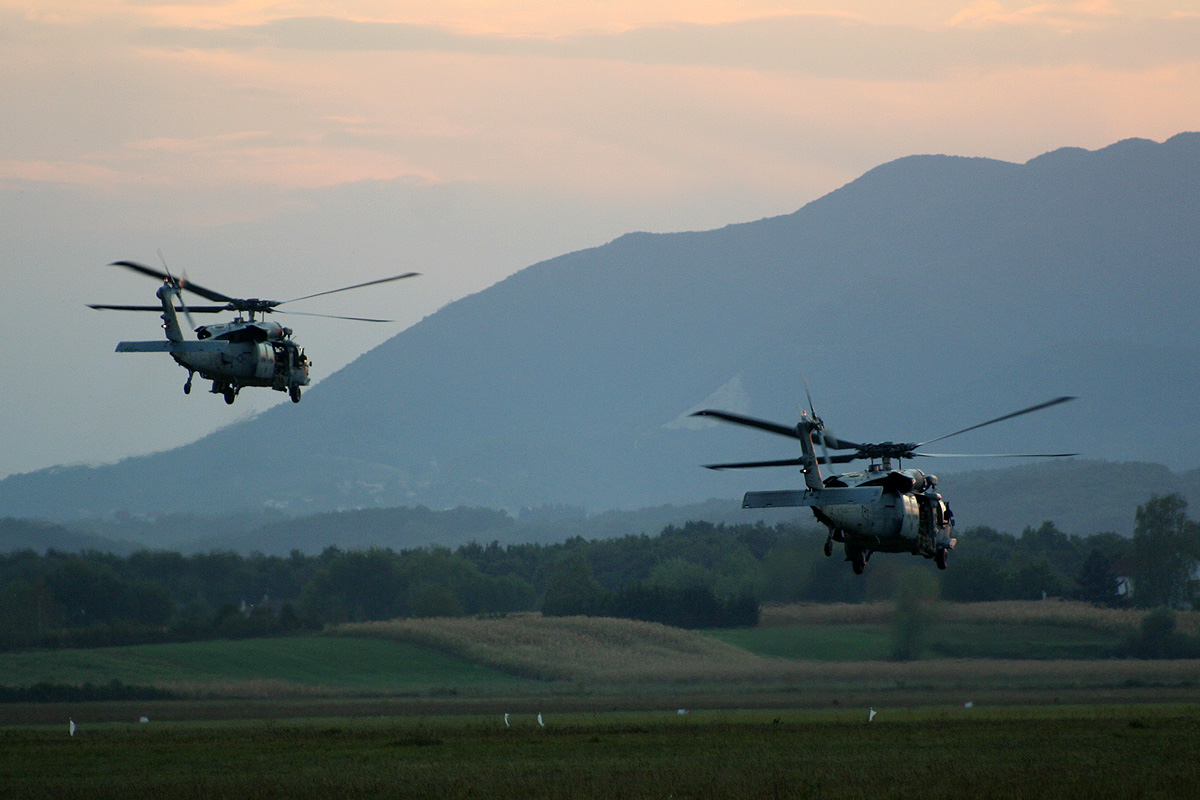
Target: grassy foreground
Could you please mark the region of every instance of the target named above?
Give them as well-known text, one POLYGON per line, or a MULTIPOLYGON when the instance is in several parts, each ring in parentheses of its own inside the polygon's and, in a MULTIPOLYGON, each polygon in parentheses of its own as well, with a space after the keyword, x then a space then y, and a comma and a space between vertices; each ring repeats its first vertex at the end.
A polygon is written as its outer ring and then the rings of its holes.
POLYGON ((876 721, 868 723, 863 709, 836 712, 792 711, 548 715, 542 728, 532 715, 514 716, 508 728, 500 716, 409 719, 333 719, 309 722, 82 726, 72 739, 63 726, 0 729, 0 794, 25 798, 280 798, 305 797, 744 798, 748 797, 947 798, 1190 798, 1200 783, 1200 706, 1155 706, 878 709, 876 721))

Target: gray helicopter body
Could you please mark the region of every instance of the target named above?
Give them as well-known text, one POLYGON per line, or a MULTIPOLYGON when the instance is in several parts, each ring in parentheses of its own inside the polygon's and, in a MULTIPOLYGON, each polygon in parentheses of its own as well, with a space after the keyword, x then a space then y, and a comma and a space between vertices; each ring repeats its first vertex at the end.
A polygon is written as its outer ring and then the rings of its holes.
POLYGON ((168 352, 178 364, 189 371, 184 391, 190 393, 193 374, 212 382, 211 392, 223 395, 230 404, 243 386, 268 387, 288 394, 294 402, 300 402, 302 387, 310 384, 308 360, 303 351, 291 338, 292 330, 274 321, 237 319, 230 322, 201 326, 196 329, 197 340, 184 340, 174 304, 180 294, 177 287, 165 282, 156 293, 162 304, 162 318, 167 340, 143 341, 124 341, 117 344, 116 352, 168 352))
POLYGON ((918 469, 891 469, 881 464, 874 464, 866 470, 842 473, 822 479, 822 488, 796 491, 748 492, 743 501, 743 508, 810 507, 815 517, 828 528, 827 555, 831 553, 834 541, 842 544, 848 559, 858 572, 873 552, 907 553, 933 559, 943 568, 948 554, 956 545, 953 514, 948 504, 936 490, 937 478, 918 469))
MULTIPOLYGON (((242 387, 265 387, 288 393, 293 402, 300 402, 302 387, 310 384, 309 369, 311 364, 303 351, 292 338, 292 329, 264 318, 282 304, 415 276, 419 273, 407 273, 285 301, 234 298, 176 278, 169 273, 131 262, 115 262, 112 266, 120 266, 164 281, 156 293, 161 306, 96 304, 89 307, 97 309, 160 311, 166 340, 119 342, 116 352, 166 352, 189 373, 183 392, 190 393, 194 374, 212 382, 211 392, 223 395, 227 403, 233 403, 242 387), (190 319, 192 313, 218 313, 230 311, 238 315, 232 321, 195 327, 196 340, 186 339, 179 323, 177 311, 181 311, 190 319), (186 290, 222 304, 190 307, 183 303, 182 294, 186 290)), ((385 322, 389 320, 319 314, 308 315, 367 322, 385 322)))
MULTIPOLYGON (((916 468, 892 469, 892 459, 909 459, 917 457, 962 457, 962 454, 938 454, 917 451, 922 445, 1073 399, 1062 397, 922 443, 858 444, 829 435, 815 413, 803 413, 798 425, 788 426, 722 411, 706 410, 695 413, 797 439, 801 445, 800 458, 708 465, 712 469, 788 466, 800 466, 807 488, 798 490, 747 492, 742 508, 809 507, 828 531, 824 554, 831 556, 834 542, 841 543, 855 573, 861 573, 873 552, 908 553, 935 560, 938 567, 945 570, 950 551, 955 548, 954 517, 949 505, 937 491, 937 478, 916 468), (871 461, 867 469, 822 477, 819 465, 851 462, 860 459, 871 461), (825 454, 817 457, 813 440, 819 442, 825 454), (850 454, 829 455, 829 450, 853 450, 850 454)), ((1075 454, 988 454, 994 457, 1065 457, 1075 454)))

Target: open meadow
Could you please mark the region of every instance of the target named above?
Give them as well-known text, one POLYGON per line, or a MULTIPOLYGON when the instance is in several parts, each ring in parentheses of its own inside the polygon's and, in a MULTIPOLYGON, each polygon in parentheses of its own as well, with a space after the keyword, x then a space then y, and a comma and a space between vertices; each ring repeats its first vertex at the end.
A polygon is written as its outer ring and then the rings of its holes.
POLYGON ((15 691, 88 688, 95 693, 51 702, 0 702, 0 797, 443 797, 523 795, 529 797, 991 797, 1192 797, 1200 779, 1200 661, 1062 657, 1062 651, 1099 652, 1137 628, 1139 612, 1101 612, 1065 604, 940 606, 928 642, 958 640, 975 649, 973 657, 938 657, 935 643, 916 661, 887 661, 890 609, 884 605, 769 607, 754 629, 699 632, 628 620, 522 615, 406 620, 338 626, 318 635, 0 654, 0 685, 15 691), (125 695, 100 700, 114 680, 125 695), (1003 657, 1015 647, 1028 658, 1003 657))
MULTIPOLYGON (((716 707, 728 707, 728 697, 761 707, 755 696, 787 697, 786 706, 817 708, 904 696, 900 704, 960 702, 1062 702, 1099 697, 1115 700, 1189 700, 1200 695, 1200 661, 1101 658, 1138 625, 1141 612, 1103 610, 1072 603, 980 604, 939 606, 920 659, 897 661, 887 659, 891 631, 888 604, 768 607, 756 628, 715 631, 690 631, 649 622, 587 617, 544 617, 538 614, 397 620, 340 625, 317 635, 0 653, 0 687, 6 687, 9 700, 193 699, 226 700, 509 698, 632 698, 630 708, 644 708, 641 698, 663 696, 709 697, 716 707), (123 693, 104 691, 116 681, 123 693)), ((12 702, 0 703, 0 723, 12 718, 12 702)), ((1180 627, 1195 625, 1194 612, 1180 615, 1180 627)))
POLYGON ((73 738, 64 725, 7 727, 0 732, 0 794, 24 798, 282 798, 303 797, 748 798, 896 797, 949 798, 1191 798, 1200 782, 1200 705, 1159 704, 1144 706, 1049 706, 880 708, 870 723, 867 709, 808 711, 790 710, 543 714, 544 727, 533 713, 476 715, 344 718, 236 723, 136 723, 82 724, 73 738))

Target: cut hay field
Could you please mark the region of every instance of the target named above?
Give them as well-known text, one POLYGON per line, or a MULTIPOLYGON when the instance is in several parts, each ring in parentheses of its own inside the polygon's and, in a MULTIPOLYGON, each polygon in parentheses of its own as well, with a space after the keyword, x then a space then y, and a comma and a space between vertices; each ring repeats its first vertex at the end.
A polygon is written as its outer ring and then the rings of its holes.
MULTIPOLYGON (((639 621, 521 614, 504 617, 403 620, 342 625, 318 635, 249 640, 0 654, 0 686, 21 688, 43 683, 64 686, 121 684, 166 691, 178 698, 272 700, 375 698, 553 699, 556 708, 647 708, 661 697, 699 707, 824 707, 879 702, 907 705, 968 701, 998 703, 1200 700, 1200 661, 1062 657, 1102 648, 1119 630, 1137 627, 1135 612, 1096 615, 1083 606, 1074 622, 1072 604, 1029 604, 1025 623, 1020 622, 1019 609, 939 607, 936 640, 959 649, 954 655, 903 662, 887 661, 888 626, 879 620, 891 610, 877 606, 768 608, 765 625, 743 631, 694 632, 639 621)), ((0 703, 0 724, 38 717, 12 710, 18 703, 0 703)), ((344 715, 371 714, 369 702, 343 711, 344 715)), ((187 712, 171 710, 170 718, 189 719, 187 712)), ((242 715, 234 704, 220 713, 242 715)), ((461 713, 467 706, 442 705, 461 713)))
POLYGON ((543 728, 532 714, 514 716, 507 728, 502 715, 242 723, 84 724, 72 738, 63 725, 0 729, 0 794, 36 800, 85 797, 107 799, 244 797, 265 798, 355 797, 687 798, 981 798, 1191 798, 1200 782, 1200 705, 1147 706, 878 709, 875 721, 867 722, 865 710, 617 713, 546 715, 543 728))

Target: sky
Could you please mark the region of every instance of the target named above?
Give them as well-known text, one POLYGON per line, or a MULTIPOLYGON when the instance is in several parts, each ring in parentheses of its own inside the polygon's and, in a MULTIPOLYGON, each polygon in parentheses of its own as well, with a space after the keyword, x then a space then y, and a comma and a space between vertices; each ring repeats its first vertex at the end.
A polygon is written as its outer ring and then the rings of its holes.
POLYGON ((232 407, 202 390, 183 396, 184 371, 163 354, 114 354, 116 341, 160 336, 155 315, 90 310, 86 303, 154 303, 152 280, 105 265, 123 259, 162 264, 225 294, 288 299, 415 269, 421 278, 296 304, 296 310, 393 319, 381 325, 289 316, 319 380, 439 308, 540 260, 604 243, 627 232, 697 230, 789 213, 886 161, 916 153, 942 153, 1022 162, 1064 145, 1095 149, 1132 136, 1158 140, 1200 128, 1200 1, 1112 0, 1049 3, 943 0, 821 2, 778 0, 481 0, 333 2, 93 0, 33 2, 0 1, 0 456, 0 476, 63 464, 102 463, 176 446, 286 400, 284 394, 247 388, 232 407))

